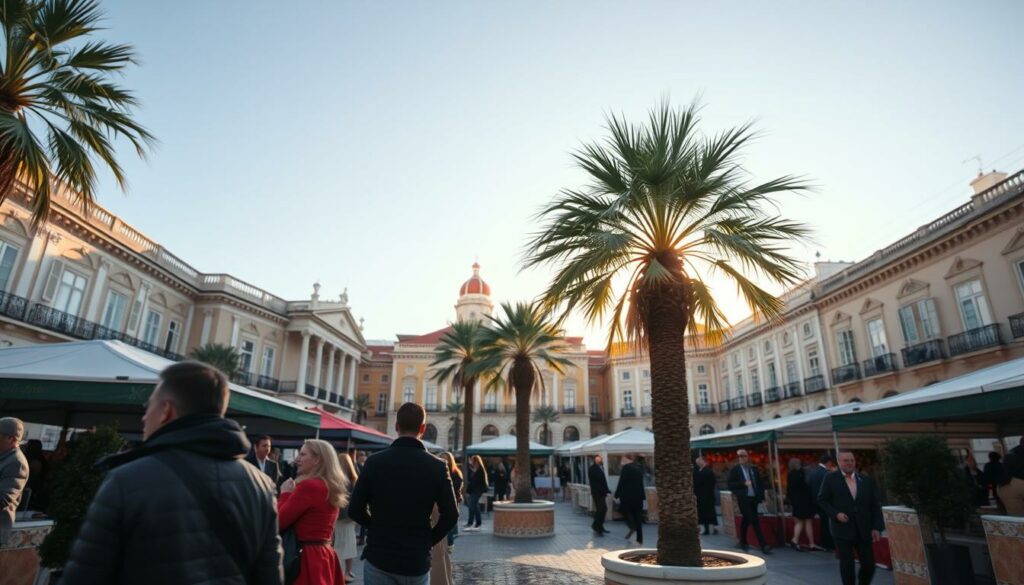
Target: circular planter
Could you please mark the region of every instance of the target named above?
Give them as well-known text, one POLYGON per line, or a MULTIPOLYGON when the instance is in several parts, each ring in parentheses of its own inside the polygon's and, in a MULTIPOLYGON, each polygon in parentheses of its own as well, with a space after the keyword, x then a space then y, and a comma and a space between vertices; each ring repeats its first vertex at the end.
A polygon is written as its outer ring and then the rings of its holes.
POLYGON ((602 556, 602 564, 605 569, 605 585, 656 585, 679 584, 746 585, 765 585, 767 577, 767 569, 764 559, 751 555, 725 551, 705 549, 704 554, 735 561, 744 561, 743 564, 726 567, 685 567, 649 565, 627 561, 620 558, 623 554, 638 553, 655 553, 656 549, 632 549, 608 552, 602 556))
POLYGON ((554 502, 545 500, 537 500, 526 504, 507 502, 494 502, 493 507, 494 516, 493 533, 496 536, 511 538, 540 538, 554 535, 554 502))

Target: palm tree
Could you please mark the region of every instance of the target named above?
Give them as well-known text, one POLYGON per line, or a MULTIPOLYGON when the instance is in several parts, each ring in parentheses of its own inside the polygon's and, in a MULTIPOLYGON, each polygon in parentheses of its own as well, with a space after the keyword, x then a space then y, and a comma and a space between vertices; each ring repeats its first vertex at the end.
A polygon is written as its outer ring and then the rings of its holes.
MULTIPOLYGON (((463 435, 466 448, 471 444, 474 403, 474 389, 478 377, 468 371, 478 358, 480 348, 479 339, 481 328, 480 322, 476 320, 454 322, 449 331, 444 334, 435 348, 435 358, 430 367, 438 368, 431 378, 442 383, 450 380, 453 386, 461 389, 464 404, 463 435)), ((464 468, 468 468, 469 454, 465 451, 463 459, 464 468)), ((453 450, 457 451, 457 445, 453 450)))
POLYGON ((748 182, 738 156, 752 136, 749 124, 708 137, 698 132, 698 106, 675 110, 666 104, 651 110, 647 125, 634 125, 614 115, 607 120, 609 135, 604 141, 584 145, 573 157, 591 181, 584 189, 565 189, 538 216, 545 224, 527 245, 526 266, 553 264, 557 271, 542 297, 548 306, 561 305, 567 313, 578 308, 590 323, 599 323, 610 313, 609 349, 616 341, 626 341, 647 352, 651 367, 653 425, 659 501, 658 562, 663 565, 701 566, 701 551, 693 499, 684 341, 687 333, 697 333, 697 322, 703 326, 703 340, 710 343, 721 340, 728 323, 705 278, 719 273, 735 282, 739 292, 757 318, 777 319, 784 303, 747 277, 750 273, 777 284, 792 284, 802 277, 802 268, 786 246, 809 236, 807 227, 774 214, 774 194, 806 190, 804 181, 786 176, 758 184, 748 182))
POLYGON ((513 480, 514 503, 528 503, 532 501, 531 494, 529 445, 530 433, 530 396, 536 390, 543 391, 542 365, 561 375, 572 362, 560 355, 568 349, 557 326, 550 322, 547 314, 539 304, 519 302, 515 306, 504 302, 501 307, 504 314, 496 318, 488 316, 489 322, 480 335, 481 348, 479 358, 470 370, 487 378, 488 388, 503 388, 514 392, 516 404, 516 468, 518 472, 513 480))
POLYGON ((361 394, 356 396, 353 402, 353 407, 357 425, 358 424, 362 424, 368 415, 369 408, 371 407, 371 400, 369 394, 361 394))
POLYGON ((549 425, 558 422, 559 416, 557 409, 551 406, 538 406, 533 413, 533 422, 543 424, 543 444, 547 445, 551 445, 551 438, 549 430, 549 425))
POLYGON ((110 170, 123 190, 126 186, 126 178, 115 157, 113 139, 123 138, 131 142, 140 157, 154 140, 147 130, 132 119, 132 111, 137 104, 136 98, 115 81, 136 60, 132 46, 89 39, 99 27, 102 17, 97 0, 6 0, 0 6, 0 19, 5 45, 0 73, 0 204, 10 192, 16 180, 24 181, 33 197, 32 224, 37 225, 46 219, 50 206, 52 190, 65 184, 86 207, 95 200, 96 162, 100 162, 110 170))
POLYGON ((214 367, 222 372, 230 379, 234 377, 239 373, 240 365, 240 356, 235 348, 220 344, 214 343, 208 343, 208 344, 196 347, 189 354, 190 358, 207 364, 214 367))
POLYGON ((453 423, 454 433, 454 440, 450 448, 452 452, 458 452, 459 448, 459 430, 460 420, 463 414, 464 408, 464 403, 457 401, 446 406, 446 412, 451 415, 448 420, 453 423))

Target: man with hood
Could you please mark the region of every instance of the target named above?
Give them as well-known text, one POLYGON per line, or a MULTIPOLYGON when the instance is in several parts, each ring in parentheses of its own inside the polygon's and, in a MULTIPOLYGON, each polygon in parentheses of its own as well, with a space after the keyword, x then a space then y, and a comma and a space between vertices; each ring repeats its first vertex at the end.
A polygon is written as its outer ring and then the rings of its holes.
POLYGON ((283 579, 274 485, 268 477, 243 459, 251 447, 238 423, 224 418, 229 398, 228 380, 218 370, 199 362, 182 362, 166 367, 148 401, 143 419, 143 444, 138 448, 102 459, 98 465, 109 470, 98 490, 75 541, 61 581, 65 585, 96 584, 119 584, 181 585, 202 583, 280 585, 283 579))

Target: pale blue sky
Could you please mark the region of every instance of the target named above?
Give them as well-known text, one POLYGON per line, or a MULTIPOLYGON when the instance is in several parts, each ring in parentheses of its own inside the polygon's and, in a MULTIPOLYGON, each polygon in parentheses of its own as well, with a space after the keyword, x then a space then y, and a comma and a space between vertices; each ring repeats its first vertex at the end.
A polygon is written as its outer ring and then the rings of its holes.
MULTIPOLYGON (((600 137, 606 111, 639 118, 664 95, 681 105, 703 94, 705 130, 714 131, 753 119, 764 135, 748 153, 746 166, 756 179, 790 173, 805 175, 820 187, 813 196, 784 198, 783 214, 814 224, 818 244, 798 252, 804 259, 860 259, 967 199, 976 164, 960 162, 979 154, 988 166, 1011 172, 1024 166, 1024 55, 1018 40, 1024 5, 1017 1, 860 3, 780 2, 311 2, 118 0, 105 2, 109 39, 135 43, 143 62, 124 79, 144 103, 138 116, 162 142, 146 163, 121 153, 132 186, 126 197, 105 177, 100 202, 204 272, 227 272, 289 299, 307 298, 316 279, 323 284, 322 296, 335 296, 347 285, 356 316, 365 316, 368 339, 431 331, 452 318, 458 288, 477 256, 498 300, 533 297, 549 277, 544 271, 517 272, 524 235, 536 228, 531 215, 560 189, 581 184, 568 154, 582 142, 600 137)), ((598 349, 604 342, 602 329, 586 329, 576 320, 569 328, 598 349)), ((722 299, 736 318, 744 314, 731 289, 722 289, 722 299)))

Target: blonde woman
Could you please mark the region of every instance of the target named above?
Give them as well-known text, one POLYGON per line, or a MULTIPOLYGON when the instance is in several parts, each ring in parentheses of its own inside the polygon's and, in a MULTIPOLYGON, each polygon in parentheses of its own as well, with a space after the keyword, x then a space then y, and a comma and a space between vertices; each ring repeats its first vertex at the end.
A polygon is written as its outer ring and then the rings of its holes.
MULTIPOLYGON (((356 523, 350 519, 343 508, 335 525, 334 536, 334 548, 338 556, 344 563, 346 581, 352 581, 355 577, 352 571, 353 559, 358 555, 356 539, 356 523)), ((356 467, 350 455, 345 452, 338 455, 341 469, 349 490, 354 485, 358 478, 356 467)))
POLYGON ((283 482, 278 507, 280 532, 294 527, 297 539, 302 549, 300 570, 295 585, 344 585, 345 581, 331 540, 340 509, 347 506, 348 490, 336 453, 330 444, 321 440, 305 440, 296 460, 297 479, 283 482))

